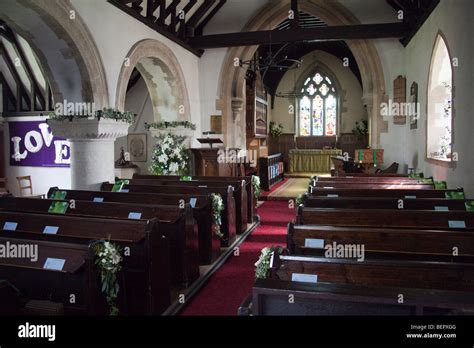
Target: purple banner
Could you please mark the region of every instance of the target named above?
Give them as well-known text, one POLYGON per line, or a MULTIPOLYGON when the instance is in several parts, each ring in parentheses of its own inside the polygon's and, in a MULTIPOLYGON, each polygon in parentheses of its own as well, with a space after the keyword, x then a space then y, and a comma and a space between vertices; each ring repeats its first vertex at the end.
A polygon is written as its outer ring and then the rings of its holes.
POLYGON ((50 128, 46 122, 42 121, 26 121, 24 122, 8 122, 9 126, 10 142, 10 166, 17 166, 44 167, 70 167, 70 146, 68 140, 53 136, 50 128))

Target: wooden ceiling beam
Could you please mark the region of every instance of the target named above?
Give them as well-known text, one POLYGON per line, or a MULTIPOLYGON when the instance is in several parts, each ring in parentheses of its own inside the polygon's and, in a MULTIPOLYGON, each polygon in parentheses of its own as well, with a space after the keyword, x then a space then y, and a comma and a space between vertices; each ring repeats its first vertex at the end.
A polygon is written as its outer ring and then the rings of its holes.
POLYGON ((222 7, 226 2, 226 0, 220 0, 218 4, 211 10, 204 20, 202 20, 200 24, 195 28, 194 33, 196 35, 202 35, 203 33, 204 28, 209 22, 217 13, 222 7))
POLYGON ((260 31, 210 35, 193 37, 188 39, 188 43, 193 47, 197 49, 215 48, 258 45, 265 44, 279 44, 291 42, 318 41, 346 40, 357 39, 403 38, 409 33, 409 27, 404 23, 388 23, 386 24, 370 24, 339 26, 333 26, 313 28, 303 28, 273 31, 260 31))
POLYGON ((187 25, 191 27, 196 28, 199 23, 202 19, 204 15, 208 12, 215 3, 215 0, 205 0, 203 4, 198 8, 191 18, 187 21, 187 25))

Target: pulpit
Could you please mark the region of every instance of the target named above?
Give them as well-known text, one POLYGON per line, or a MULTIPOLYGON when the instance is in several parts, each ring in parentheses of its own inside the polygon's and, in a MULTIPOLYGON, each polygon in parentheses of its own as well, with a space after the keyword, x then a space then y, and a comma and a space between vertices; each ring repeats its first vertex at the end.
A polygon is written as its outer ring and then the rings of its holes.
POLYGON ((193 175, 198 176, 238 176, 238 162, 235 158, 233 161, 226 160, 226 149, 221 147, 222 148, 196 148, 190 149, 194 157, 194 171, 193 175))

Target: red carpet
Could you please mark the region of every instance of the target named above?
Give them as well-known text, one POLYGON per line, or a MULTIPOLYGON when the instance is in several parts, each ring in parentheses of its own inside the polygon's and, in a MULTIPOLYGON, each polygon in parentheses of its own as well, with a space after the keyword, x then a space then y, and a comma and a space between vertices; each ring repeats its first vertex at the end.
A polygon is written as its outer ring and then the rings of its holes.
POLYGON ((261 220, 261 224, 246 240, 240 247, 240 256, 232 255, 222 267, 213 275, 209 281, 184 309, 180 314, 192 316, 205 315, 214 315, 233 316, 237 314, 237 309, 244 299, 251 294, 251 290, 254 280, 255 263, 258 259, 261 249, 268 246, 277 245, 286 246, 286 230, 288 222, 294 218, 296 210, 288 208, 288 203, 281 201, 267 201, 258 210, 261 220))

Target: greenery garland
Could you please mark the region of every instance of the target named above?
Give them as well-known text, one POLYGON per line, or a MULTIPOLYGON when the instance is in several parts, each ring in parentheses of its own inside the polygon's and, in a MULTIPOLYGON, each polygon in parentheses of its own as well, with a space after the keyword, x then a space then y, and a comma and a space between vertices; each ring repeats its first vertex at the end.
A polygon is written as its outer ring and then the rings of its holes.
POLYGON ((258 279, 264 279, 268 278, 269 274, 270 261, 272 256, 274 252, 276 252, 281 255, 283 252, 283 248, 280 246, 274 246, 270 247, 266 247, 261 250, 261 252, 260 256, 258 260, 255 264, 256 269, 255 272, 255 278, 258 279))
POLYGON ((101 290, 106 296, 106 299, 109 306, 110 315, 113 316, 118 315, 119 311, 116 302, 120 288, 117 279, 117 274, 122 268, 121 263, 123 259, 121 255, 121 248, 113 243, 101 240, 94 243, 93 247, 95 254, 95 263, 99 270, 101 275, 101 281, 102 285, 101 290))
POLYGON ((255 199, 259 200, 258 199, 260 196, 260 180, 259 176, 252 175, 251 179, 251 183, 253 187, 254 195, 255 199))
POLYGON ((296 207, 301 206, 299 205, 304 204, 303 194, 299 194, 296 199, 296 207))
POLYGON ((131 112, 127 111, 122 112, 117 109, 113 108, 106 108, 97 111, 92 115, 58 115, 53 111, 48 114, 49 119, 57 121, 63 121, 68 120, 71 122, 75 119, 87 119, 92 116, 100 121, 101 118, 106 119, 112 119, 118 121, 123 121, 130 124, 134 122, 135 115, 131 112))
POLYGON ((215 230, 216 235, 220 237, 222 239, 224 236, 221 230, 222 221, 221 214, 224 209, 224 203, 222 198, 220 194, 216 194, 212 193, 211 195, 212 205, 212 210, 213 222, 215 230))
POLYGON ((164 129, 182 127, 193 130, 196 130, 196 125, 188 121, 177 121, 169 122, 166 121, 162 122, 152 123, 150 124, 146 123, 144 128, 148 130, 152 128, 154 129, 158 129, 162 130, 164 129))

